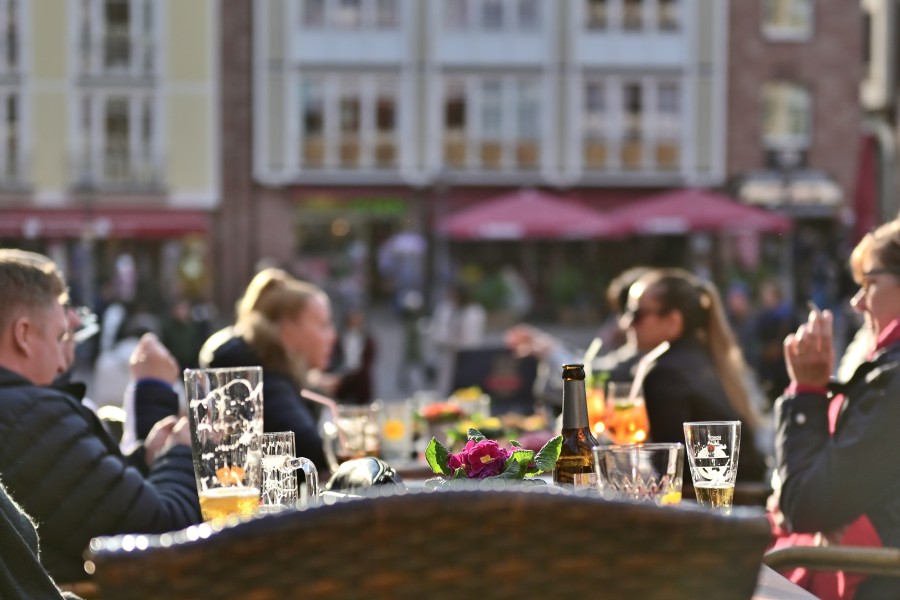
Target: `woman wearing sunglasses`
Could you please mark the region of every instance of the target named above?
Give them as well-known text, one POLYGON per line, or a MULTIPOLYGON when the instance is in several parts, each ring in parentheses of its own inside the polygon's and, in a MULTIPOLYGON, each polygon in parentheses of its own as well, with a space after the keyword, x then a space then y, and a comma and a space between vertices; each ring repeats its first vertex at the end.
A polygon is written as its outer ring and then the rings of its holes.
POLYGON ((741 420, 742 424, 742 440, 738 476, 740 480, 762 480, 766 474, 766 463, 754 442, 760 419, 753 405, 747 378, 749 371, 726 318, 718 292, 712 284, 680 269, 661 269, 648 272, 630 287, 627 307, 621 325, 631 330, 639 351, 646 353, 645 364, 637 368, 650 423, 650 436, 654 442, 684 442, 683 423, 689 421, 741 420))

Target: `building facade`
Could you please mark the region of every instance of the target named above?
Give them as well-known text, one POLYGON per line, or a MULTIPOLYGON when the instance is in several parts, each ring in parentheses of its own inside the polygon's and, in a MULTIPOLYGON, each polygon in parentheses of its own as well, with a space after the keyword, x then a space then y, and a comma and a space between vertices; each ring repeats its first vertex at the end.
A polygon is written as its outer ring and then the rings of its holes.
POLYGON ((860 83, 863 78, 863 21, 860 3, 835 0, 764 0, 730 3, 727 169, 729 189, 746 202, 790 214, 795 221, 792 246, 785 260, 803 267, 784 271, 783 282, 788 297, 813 298, 822 306, 833 307, 847 291, 844 264, 852 240, 860 183, 868 176, 860 166, 865 139, 860 102, 860 83))
MULTIPOLYGON (((223 79, 225 128, 252 132, 252 157, 244 147, 224 146, 223 218, 231 223, 236 257, 221 259, 242 269, 220 290, 225 298, 234 298, 251 274, 255 260, 271 259, 320 282, 344 281, 347 295, 378 296, 397 283, 384 273, 385 248, 398 233, 413 231, 430 243, 425 269, 435 278, 449 276, 432 257, 443 243, 431 233, 443 213, 522 187, 542 187, 601 209, 660 190, 689 185, 718 186, 726 180, 727 3, 710 0, 323 0, 268 0, 223 6, 223 79), (254 225, 239 224, 239 213, 252 209, 254 225), (236 232, 246 226, 258 232, 244 239, 236 232), (238 181, 249 160, 252 179, 238 181)), ((501 261, 509 247, 456 248, 463 256, 474 248, 481 262, 501 261)), ((547 248, 550 253, 584 252, 579 249, 547 248)))
POLYGON ((180 292, 203 299, 209 292, 206 240, 210 227, 210 213, 219 203, 218 106, 218 1, 179 2, 163 0, 82 0, 61 3, 48 0, 1 0, 0 29, 4 32, 0 58, 0 233, 3 243, 47 252, 65 267, 76 299, 89 304, 97 300, 102 286, 110 282, 129 300, 139 283, 163 297, 180 292))

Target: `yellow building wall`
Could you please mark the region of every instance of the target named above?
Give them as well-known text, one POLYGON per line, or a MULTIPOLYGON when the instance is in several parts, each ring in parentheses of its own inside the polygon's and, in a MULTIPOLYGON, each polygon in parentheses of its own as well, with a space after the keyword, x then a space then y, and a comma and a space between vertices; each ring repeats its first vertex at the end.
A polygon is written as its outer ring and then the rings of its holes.
POLYGON ((24 42, 30 45, 31 76, 37 79, 52 79, 65 81, 67 76, 67 62, 69 38, 68 26, 70 3, 57 0, 33 0, 28 4, 30 28, 24 42))
POLYGON ((69 164, 72 159, 69 148, 68 56, 69 45, 68 26, 70 3, 56 0, 34 0, 28 3, 28 29, 22 41, 27 45, 26 55, 29 62, 28 76, 31 92, 24 100, 28 105, 27 126, 31 136, 29 154, 26 158, 30 163, 30 180, 36 192, 59 191, 67 187, 69 178, 69 164))
POLYGON ((165 111, 167 115, 166 131, 167 149, 168 182, 173 193, 194 193, 213 190, 213 174, 211 170, 212 161, 211 100, 207 95, 173 95, 167 99, 165 111))
POLYGON ((212 43, 211 39, 213 23, 216 15, 213 9, 213 0, 172 0, 166 4, 166 20, 163 29, 167 51, 166 75, 171 82, 205 81, 213 76, 214 54, 211 53, 212 43))

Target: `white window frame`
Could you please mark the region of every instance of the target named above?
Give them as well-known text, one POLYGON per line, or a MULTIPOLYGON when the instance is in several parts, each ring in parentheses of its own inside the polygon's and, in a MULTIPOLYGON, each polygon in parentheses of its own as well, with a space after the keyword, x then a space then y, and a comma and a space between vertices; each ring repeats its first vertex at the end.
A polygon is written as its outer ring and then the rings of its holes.
MULTIPOLYGON (((19 0, 16 6, 17 10, 15 28, 17 42, 15 52, 17 59, 15 65, 12 65, 9 60, 7 44, 8 40, 4 35, 1 41, 2 45, 0 48, 0 77, 7 75, 14 75, 23 72, 23 52, 25 44, 23 44, 23 34, 25 30, 24 15, 26 8, 24 0, 19 0)), ((9 14, 10 0, 0 0, 0 31, 6 32, 9 21, 9 14)))
POLYGON ((123 77, 146 78, 158 74, 160 67, 160 28, 161 12, 160 3, 155 0, 122 0, 129 5, 129 62, 124 68, 109 68, 105 67, 104 46, 106 27, 104 12, 105 0, 85 0, 90 14, 87 20, 90 27, 88 40, 82 39, 81 25, 84 21, 82 12, 83 2, 73 3, 75 14, 75 35, 79 38, 75 46, 79 54, 78 66, 80 75, 92 77, 123 77), (148 30, 145 26, 146 8, 151 10, 151 26, 148 30), (145 63, 148 54, 152 58, 150 66, 145 69, 145 63), (88 53, 87 61, 83 55, 84 51, 88 53))
POLYGON ((768 40, 787 42, 800 42, 809 41, 814 36, 815 28, 815 8, 816 0, 764 0, 761 4, 760 16, 762 33, 768 40), (772 23, 767 20, 766 8, 769 3, 780 4, 786 10, 805 5, 806 19, 805 26, 796 27, 788 24, 772 23))
MULTIPOLYGON (((773 80, 765 83, 761 91, 760 115, 763 120, 762 127, 762 141, 765 148, 769 150, 802 151, 808 149, 812 143, 814 120, 813 122, 814 99, 809 88, 797 82, 789 80, 773 80), (805 110, 805 131, 800 133, 787 132, 780 135, 772 135, 766 129, 765 117, 766 113, 766 106, 769 102, 768 93, 775 86, 782 86, 782 95, 793 91, 802 92, 803 96, 799 95, 794 99, 786 97, 775 104, 784 104, 776 107, 789 113, 792 109, 792 100, 801 99, 805 102, 805 107, 799 107, 805 110)), ((781 118, 790 118, 790 114, 784 114, 781 118)))
POLYGON ((98 187, 152 187, 161 183, 161 133, 159 103, 159 95, 155 90, 119 88, 81 90, 76 96, 76 133, 73 176, 75 186, 87 184, 98 187), (108 99, 123 98, 127 100, 129 129, 128 134, 129 159, 127 176, 123 179, 106 178, 106 159, 107 143, 105 127, 106 108, 108 99), (151 107, 151 119, 156 121, 150 127, 151 139, 146 147, 142 142, 142 109, 146 104, 151 107), (86 101, 91 113, 89 131, 83 129, 82 112, 86 101))
POLYGON ((316 71, 296 71, 290 87, 298 91, 290 97, 295 99, 290 105, 297 126, 290 129, 297 131, 296 137, 289 137, 289 143, 298 149, 289 154, 295 172, 323 171, 359 172, 374 171, 399 171, 403 139, 402 129, 404 103, 401 91, 402 76, 401 72, 366 72, 340 73, 316 71), (322 165, 307 165, 300 150, 307 136, 305 130, 303 96, 300 91, 308 79, 320 83, 323 112, 322 138, 324 159, 322 165), (342 133, 340 126, 340 99, 345 89, 350 89, 359 103, 359 120, 357 134, 359 149, 359 160, 355 166, 346 166, 341 163, 339 152, 342 133), (378 135, 376 118, 377 98, 385 91, 393 91, 394 108, 395 112, 393 137, 396 148, 395 163, 390 166, 378 166, 375 153, 378 135), (394 85, 387 84, 386 81, 393 81, 394 85))

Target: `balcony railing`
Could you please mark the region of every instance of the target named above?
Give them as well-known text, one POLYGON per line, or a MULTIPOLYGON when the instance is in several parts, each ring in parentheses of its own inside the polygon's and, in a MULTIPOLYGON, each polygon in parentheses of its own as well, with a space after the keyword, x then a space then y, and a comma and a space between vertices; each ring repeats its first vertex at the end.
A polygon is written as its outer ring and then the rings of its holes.
POLYGON ((127 153, 117 152, 108 152, 98 161, 81 158, 72 161, 71 184, 76 190, 89 191, 111 191, 127 193, 158 192, 164 188, 164 161, 160 159, 144 158, 132 158, 127 153))

